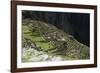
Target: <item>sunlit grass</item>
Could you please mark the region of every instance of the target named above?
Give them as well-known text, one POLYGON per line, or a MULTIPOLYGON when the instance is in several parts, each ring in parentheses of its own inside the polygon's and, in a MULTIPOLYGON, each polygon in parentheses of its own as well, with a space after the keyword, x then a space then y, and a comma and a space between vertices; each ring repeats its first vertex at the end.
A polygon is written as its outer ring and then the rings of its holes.
POLYGON ((87 45, 82 44, 79 42, 73 37, 69 35, 65 32, 59 29, 58 29, 54 26, 46 24, 45 25, 41 23, 41 27, 39 23, 39 26, 37 21, 37 24, 30 24, 22 25, 22 43, 23 47, 21 47, 25 49, 23 53, 22 60, 24 62, 30 62, 28 61, 32 58, 36 58, 35 59, 37 58, 39 62, 39 58, 40 56, 35 57, 35 56, 33 52, 34 52, 33 50, 38 50, 37 51, 36 53, 39 54, 37 53, 42 52, 42 55, 48 54, 46 55, 52 56, 52 57, 49 57, 51 60, 54 55, 55 56, 60 56, 60 57, 64 59, 62 60, 72 60, 85 59, 89 59, 89 47, 85 46, 87 45), (35 46, 33 47, 31 45, 31 48, 30 47, 31 44, 34 44, 35 42, 35 46), (57 36, 56 36, 54 32, 56 32, 57 36), (32 50, 29 50, 31 49, 34 49, 32 50), (47 38, 50 37, 49 39, 47 38))
POLYGON ((44 50, 46 50, 53 47, 51 43, 52 42, 49 42, 42 38, 42 36, 38 33, 40 32, 36 33, 38 32, 31 32, 30 29, 27 25, 23 25, 22 27, 23 31, 22 29, 23 37, 24 38, 26 38, 32 40, 34 42, 36 42, 34 43, 38 46, 36 47, 39 47, 44 50), (42 41, 42 42, 41 43, 41 41, 42 41))

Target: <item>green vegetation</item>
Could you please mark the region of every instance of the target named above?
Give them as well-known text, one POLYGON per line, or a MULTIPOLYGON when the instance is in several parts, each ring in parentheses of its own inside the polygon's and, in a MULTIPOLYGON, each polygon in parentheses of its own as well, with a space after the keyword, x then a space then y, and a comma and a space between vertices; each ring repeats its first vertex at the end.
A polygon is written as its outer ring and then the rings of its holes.
POLYGON ((22 29, 22 47, 23 51, 22 56, 22 62, 30 62, 30 59, 34 62, 31 58, 37 59, 37 61, 51 61, 56 60, 52 58, 57 57, 57 59, 62 60, 74 60, 85 59, 89 59, 89 49, 86 45, 82 44, 75 39, 74 37, 59 29, 55 26, 50 24, 47 24, 43 22, 32 20, 23 20, 22 29), (39 58, 40 56, 40 60, 39 58))
MULTIPOLYGON (((24 44, 28 43, 29 39, 31 42, 30 42, 30 45, 33 42, 37 45, 37 47, 40 47, 44 49, 52 48, 53 46, 51 45, 51 43, 42 38, 42 36, 39 34, 38 30, 34 32, 31 31, 28 25, 24 25, 22 26, 23 29, 22 30, 24 31, 22 33, 23 33, 23 46, 24 44), (26 40, 27 40, 27 41, 26 40), (25 41, 26 41, 26 42, 25 41)), ((27 46, 28 46, 28 45, 27 46)), ((24 46, 23 47, 24 47, 24 46)))

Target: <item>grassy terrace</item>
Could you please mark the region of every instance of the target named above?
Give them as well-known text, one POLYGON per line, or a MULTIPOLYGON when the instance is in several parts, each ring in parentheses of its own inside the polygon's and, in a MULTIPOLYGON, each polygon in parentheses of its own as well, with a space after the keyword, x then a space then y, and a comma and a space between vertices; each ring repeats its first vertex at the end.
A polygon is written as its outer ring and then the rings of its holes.
POLYGON ((85 45, 79 42, 72 36, 68 34, 62 30, 61 30, 50 24, 47 24, 43 22, 37 21, 32 20, 32 22, 28 21, 28 23, 24 22, 22 25, 22 49, 24 49, 22 59, 23 62, 30 62, 30 61, 32 62, 37 61, 35 62, 40 61, 51 61, 55 59, 64 60, 74 60, 85 59, 89 59, 89 48, 85 45), (30 45, 32 47, 34 47, 34 49, 30 49, 30 45))
POLYGON ((23 25, 22 28, 23 38, 27 38, 28 39, 33 41, 31 42, 35 42, 36 46, 39 47, 40 47, 44 50, 48 49, 53 47, 51 42, 47 41, 44 39, 43 38, 39 33, 38 31, 32 33, 30 30, 30 29, 27 25, 23 25))

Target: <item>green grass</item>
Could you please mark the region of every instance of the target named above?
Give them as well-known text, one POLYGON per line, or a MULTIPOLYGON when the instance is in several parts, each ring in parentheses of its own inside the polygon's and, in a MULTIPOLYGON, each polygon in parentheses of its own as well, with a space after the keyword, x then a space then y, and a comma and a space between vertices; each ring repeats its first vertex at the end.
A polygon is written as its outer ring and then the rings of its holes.
POLYGON ((60 56, 64 59, 62 60, 73 60, 84 59, 88 59, 89 57, 89 47, 86 46, 78 42, 75 38, 60 30, 55 27, 54 27, 51 25, 46 24, 44 25, 41 21, 41 25, 40 23, 39 26, 37 21, 36 24, 33 24, 34 22, 31 25, 30 23, 28 24, 22 25, 22 40, 23 44, 26 44, 21 47, 26 49, 26 50, 23 54, 22 60, 24 61, 22 62, 28 62, 31 57, 35 55, 33 54, 32 50, 30 51, 28 51, 28 48, 30 48, 27 43, 28 43, 28 40, 31 40, 31 42, 36 44, 36 48, 37 48, 41 49, 40 48, 42 49, 37 51, 46 51, 43 53, 45 53, 51 56, 60 56), (49 36, 52 37, 52 39, 47 40, 43 38, 44 34, 47 35, 49 35, 45 37, 48 37, 49 36), (55 39, 53 36, 54 36, 54 32, 56 32, 57 35, 55 39), (62 41, 62 38, 66 39, 64 40, 66 41, 62 41), (59 39, 60 41, 57 40, 59 39))
POLYGON ((40 47, 44 50, 46 50, 53 47, 51 43, 42 38, 40 34, 38 33, 40 32, 35 31, 37 32, 33 32, 29 30, 31 29, 26 25, 23 25, 22 28, 23 38, 26 38, 32 40, 30 41, 36 42, 34 43, 38 46, 36 47, 40 47), (41 41, 42 41, 42 42, 41 43, 41 41))

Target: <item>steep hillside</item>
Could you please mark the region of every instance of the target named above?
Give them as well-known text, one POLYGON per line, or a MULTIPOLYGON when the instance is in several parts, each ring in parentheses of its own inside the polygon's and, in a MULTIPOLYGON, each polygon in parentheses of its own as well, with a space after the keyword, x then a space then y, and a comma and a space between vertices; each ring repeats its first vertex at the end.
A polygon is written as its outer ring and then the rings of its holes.
POLYGON ((85 45, 77 41, 73 36, 68 34, 62 30, 58 29, 56 26, 49 24, 39 21, 31 20, 23 20, 22 27, 22 48, 23 52, 22 59, 23 62, 28 62, 32 61, 30 62, 39 61, 48 61, 65 60, 74 60, 85 59, 89 59, 89 47, 88 47, 85 45))

